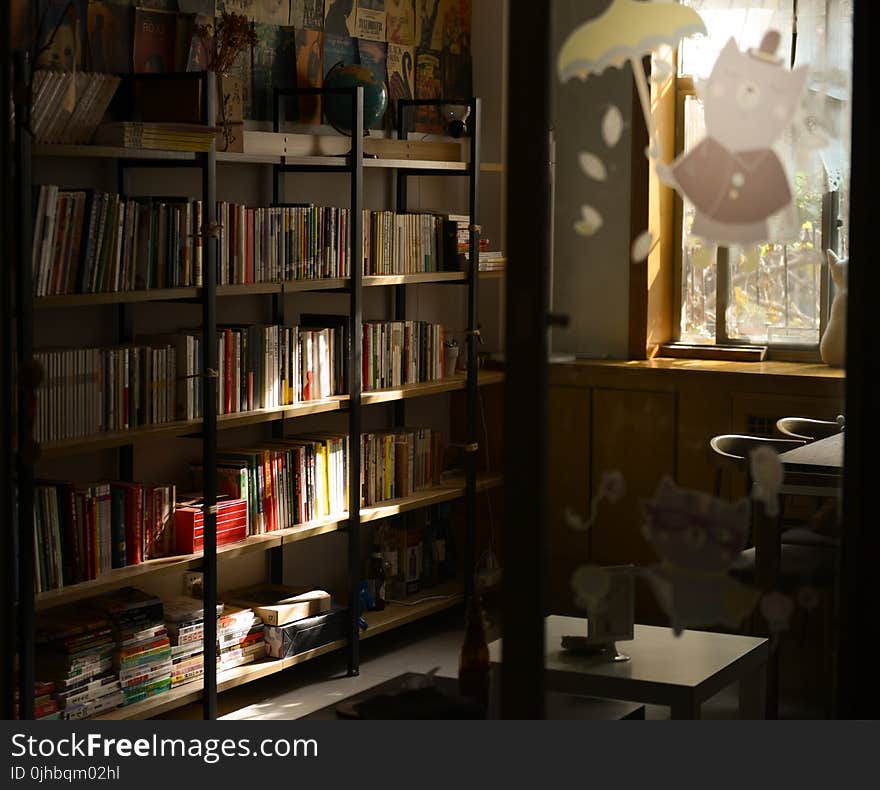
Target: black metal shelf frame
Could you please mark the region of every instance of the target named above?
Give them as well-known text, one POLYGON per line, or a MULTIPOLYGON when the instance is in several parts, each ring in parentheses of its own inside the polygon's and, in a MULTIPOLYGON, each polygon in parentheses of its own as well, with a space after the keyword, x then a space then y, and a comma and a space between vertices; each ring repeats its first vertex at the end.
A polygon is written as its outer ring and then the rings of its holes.
MULTIPOLYGON (((30 66, 25 52, 15 60, 15 225, 17 229, 15 307, 16 312, 17 402, 31 406, 17 408, 15 468, 18 510, 13 569, 16 585, 16 629, 19 664, 18 684, 21 719, 33 719, 35 674, 34 627, 35 612, 33 518, 34 496, 34 468, 38 454, 33 438, 33 404, 40 373, 33 364, 32 229, 31 141, 29 132, 30 66)), ((288 173, 334 173, 350 176, 351 233, 350 240, 351 272, 347 291, 350 297, 349 368, 349 524, 360 524, 360 452, 363 402, 362 360, 363 292, 362 267, 364 156, 363 87, 341 89, 274 89, 275 131, 279 130, 282 99, 289 96, 342 94, 350 97, 353 122, 351 150, 342 165, 273 164, 273 204, 282 205, 283 176, 288 173)), ((417 106, 467 105, 470 109, 471 150, 468 169, 455 171, 397 168, 397 210, 407 211, 407 180, 416 175, 469 177, 470 255, 468 278, 460 283, 468 288, 468 344, 466 478, 466 536, 464 556, 466 597, 473 594, 479 403, 477 355, 477 296, 480 228, 478 224, 480 101, 475 98, 464 100, 409 100, 397 102, 398 139, 407 139, 406 111, 417 106)), ((127 194, 127 171, 134 169, 198 169, 202 177, 203 224, 201 229, 203 257, 202 328, 205 337, 214 337, 217 325, 217 243, 219 235, 216 213, 216 144, 210 151, 198 154, 195 161, 120 159, 118 163, 118 188, 121 195, 127 194)), ((215 611, 218 596, 216 528, 217 380, 217 345, 203 343, 203 413, 202 448, 204 476, 204 551, 202 563, 205 612, 215 611)), ((361 555, 361 529, 347 529, 350 618, 348 667, 350 676, 359 674, 361 555)), ((202 114, 208 124, 216 117, 215 75, 210 71, 175 75, 134 75, 135 79, 173 78, 201 80, 202 114)), ((217 664, 207 659, 204 666, 203 714, 208 721, 217 717, 217 664)), ((116 304, 115 335, 123 343, 132 337, 130 304, 116 304)), ((133 480, 133 445, 119 449, 118 468, 120 479, 133 480)), ((406 284, 394 286, 394 320, 406 319, 406 284)), ((270 570, 273 581, 280 582, 283 574, 283 548, 270 551, 270 570)), ((272 295, 274 320, 284 324, 284 293, 272 295)), ((205 617, 205 644, 216 643, 216 618, 205 617)), ((405 423, 405 401, 392 403, 396 425, 405 423)), ((274 436, 283 436, 284 420, 273 421, 274 436)))

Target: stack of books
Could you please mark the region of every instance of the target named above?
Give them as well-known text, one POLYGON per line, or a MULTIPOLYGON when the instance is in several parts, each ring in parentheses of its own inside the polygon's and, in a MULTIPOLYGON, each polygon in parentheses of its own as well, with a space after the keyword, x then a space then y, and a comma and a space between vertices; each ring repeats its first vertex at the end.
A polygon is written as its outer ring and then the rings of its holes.
POLYGON ((202 252, 201 239, 197 231, 201 224, 201 202, 187 200, 165 201, 148 198, 133 199, 92 189, 63 190, 53 184, 39 187, 34 224, 32 259, 34 271, 34 295, 38 297, 70 294, 109 293, 148 289, 200 286, 202 281, 202 252))
POLYGON ((35 492, 34 535, 36 550, 35 591, 39 593, 95 579, 112 569, 130 566, 168 554, 174 515, 175 489, 174 485, 150 485, 135 483, 113 483, 83 484, 68 482, 39 483, 35 492))
POLYGON ((82 144, 89 143, 120 83, 120 78, 114 75, 79 71, 75 72, 40 69, 34 72, 32 89, 33 95, 31 118, 31 127, 35 140, 41 143, 82 144))
POLYGON ((120 347, 44 350, 35 352, 34 357, 44 373, 36 392, 35 440, 42 442, 76 439, 105 432, 120 431, 168 423, 175 421, 176 355, 173 347, 166 345, 151 346, 129 345, 120 347))
POLYGON ((363 375, 364 389, 368 391, 392 388, 406 385, 442 380, 444 373, 444 330, 441 325, 415 321, 394 322, 382 321, 366 321, 363 330, 363 375))
POLYGON ((197 152, 209 152, 216 137, 217 128, 204 125, 179 123, 163 123, 123 121, 101 124, 94 133, 94 144, 129 148, 197 152))
POLYGON ((254 662, 265 657, 266 653, 262 621, 251 608, 241 608, 225 604, 223 611, 218 617, 217 630, 217 665, 218 673, 254 662))
POLYGON ((499 251, 481 251, 480 255, 479 268, 479 272, 489 272, 504 271, 506 267, 506 259, 503 253, 499 251))
POLYGON ((170 642, 164 620, 164 611, 161 599, 132 587, 126 587, 95 599, 93 604, 111 621, 114 641, 113 666, 119 677, 124 698, 124 705, 130 705, 163 693, 171 688, 171 653, 170 642))
POLYGON ((439 480, 442 454, 442 445, 439 433, 428 428, 420 428, 364 434, 362 444, 363 504, 367 506, 412 495, 416 491, 430 486, 439 480))
MULTIPOLYGON (((204 606, 201 600, 185 596, 179 596, 164 600, 164 610, 165 622, 171 646, 171 687, 175 688, 198 680, 204 675, 204 659, 203 655, 204 635, 204 606)), ((223 613, 223 603, 217 603, 217 617, 223 613)))
POLYGON ((89 718, 121 705, 124 699, 119 680, 113 666, 114 640, 110 623, 106 616, 87 605, 75 604, 57 608, 39 615, 36 626, 36 642, 37 674, 52 684, 54 699, 61 718, 68 719, 89 718))

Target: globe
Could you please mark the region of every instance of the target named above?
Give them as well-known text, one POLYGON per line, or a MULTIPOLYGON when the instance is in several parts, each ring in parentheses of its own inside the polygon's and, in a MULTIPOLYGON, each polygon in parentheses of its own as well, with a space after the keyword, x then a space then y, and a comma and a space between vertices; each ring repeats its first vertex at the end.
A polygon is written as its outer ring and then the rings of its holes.
MULTIPOLYGON (((361 65, 346 65, 340 62, 327 73, 324 80, 324 87, 334 89, 344 88, 349 89, 363 85, 364 100, 363 117, 365 130, 377 126, 381 120, 387 108, 388 94, 385 83, 378 80, 368 67, 361 65)), ((350 96, 343 94, 331 94, 324 97, 324 112, 331 126, 343 135, 351 136, 353 124, 350 96)))

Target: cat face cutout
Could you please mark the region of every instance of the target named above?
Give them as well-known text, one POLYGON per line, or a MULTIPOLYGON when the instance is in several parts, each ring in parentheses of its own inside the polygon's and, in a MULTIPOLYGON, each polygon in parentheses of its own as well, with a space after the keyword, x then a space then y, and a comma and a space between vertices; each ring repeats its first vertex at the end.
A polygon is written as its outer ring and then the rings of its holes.
POLYGON ((723 573, 729 568, 747 544, 750 510, 750 503, 747 498, 731 504, 703 493, 678 487, 670 479, 665 479, 658 488, 653 499, 645 504, 646 521, 643 527, 643 534, 664 561, 679 568, 700 573, 723 573))
POLYGON ((699 90, 703 103, 707 133, 730 151, 750 151, 770 148, 791 123, 799 107, 807 76, 807 67, 799 67, 790 71, 780 65, 740 51, 732 37, 722 50, 705 85, 699 90))

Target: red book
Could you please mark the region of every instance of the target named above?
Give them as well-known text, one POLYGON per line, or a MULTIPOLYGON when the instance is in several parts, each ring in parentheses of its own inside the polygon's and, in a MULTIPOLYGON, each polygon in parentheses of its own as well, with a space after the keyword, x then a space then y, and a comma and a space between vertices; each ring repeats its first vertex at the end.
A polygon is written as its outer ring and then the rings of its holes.
POLYGON ((126 559, 128 565, 134 565, 141 564, 143 560, 142 553, 141 520, 140 522, 141 512, 140 504, 141 498, 141 487, 136 485, 129 485, 125 487, 126 509, 126 559))
POLYGON ((162 73, 173 72, 175 68, 176 28, 177 17, 176 13, 137 8, 135 12, 133 51, 133 59, 134 73, 162 73))

